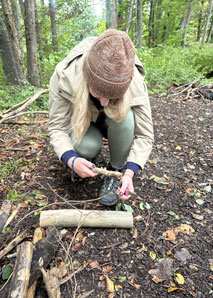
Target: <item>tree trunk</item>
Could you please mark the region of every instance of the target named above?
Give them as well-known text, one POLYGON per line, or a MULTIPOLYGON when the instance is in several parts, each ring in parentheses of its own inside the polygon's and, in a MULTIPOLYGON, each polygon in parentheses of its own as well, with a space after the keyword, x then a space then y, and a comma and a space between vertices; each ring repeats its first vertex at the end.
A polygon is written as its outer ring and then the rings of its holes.
POLYGON ((187 30, 189 25, 191 13, 192 12, 193 2, 192 0, 188 0, 188 3, 189 5, 187 9, 187 14, 185 19, 183 31, 181 45, 183 49, 185 47, 185 43, 187 34, 187 30))
POLYGON ((200 41, 201 33, 202 20, 203 16, 203 10, 204 0, 201 0, 201 7, 198 20, 198 26, 197 37, 197 41, 200 41))
POLYGON ((211 42, 211 38, 213 33, 213 16, 212 18, 211 24, 210 28, 207 40, 207 43, 210 43, 211 42))
POLYGON ((209 4, 206 18, 204 30, 201 43, 200 48, 202 48, 205 40, 209 24, 210 21, 212 8, 213 4, 213 0, 209 0, 209 4))
POLYGON ((106 24, 106 29, 107 29, 111 28, 112 24, 111 20, 112 18, 111 3, 112 5, 111 0, 105 0, 106 16, 106 22, 105 20, 106 24))
POLYGON ((142 0, 137 0, 137 4, 136 17, 136 48, 142 48, 142 0))
POLYGON ((148 45, 150 48, 153 45, 154 41, 154 14, 155 0, 151 0, 150 4, 150 8, 149 23, 148 25, 149 29, 148 45))
POLYGON ((18 84, 22 85, 25 80, 26 80, 25 72, 25 68, 19 41, 19 37, 12 12, 12 9, 10 0, 1 0, 5 21, 8 33, 11 42, 11 46, 13 53, 13 55, 17 70, 19 75, 19 79, 18 84))
POLYGON ((35 13, 34 0, 29 0, 24 2, 25 18, 24 16, 25 30, 26 39, 27 53, 27 57, 28 75, 28 79, 31 84, 37 87, 40 87, 38 71, 37 58, 36 40, 35 21, 35 13))
POLYGON ((21 13, 24 20, 24 4, 23 0, 19 0, 19 6, 20 4, 21 13))
POLYGON ((4 23, 2 19, 0 14, 0 53, 2 64, 4 74, 5 78, 6 84, 10 84, 14 85, 19 84, 19 80, 18 71, 16 68, 16 66, 13 54, 10 43, 4 23))
POLYGON ((52 42, 54 50, 55 51, 57 51, 58 47, 57 33, 56 29, 56 25, 55 10, 55 5, 54 0, 49 0, 49 11, 51 22, 51 28, 52 38, 52 42))
POLYGON ((117 29, 117 11, 116 0, 112 0, 112 28, 117 29))
POLYGON ((20 48, 22 52, 22 57, 24 60, 24 51, 22 39, 22 33, 21 26, 22 28, 21 21, 20 12, 19 7, 18 0, 11 0, 12 10, 14 18, 14 19, 18 33, 19 43, 20 48))
POLYGON ((127 22, 126 33, 128 34, 132 20, 133 12, 134 0, 131 0, 130 4, 129 13, 128 24, 127 22))

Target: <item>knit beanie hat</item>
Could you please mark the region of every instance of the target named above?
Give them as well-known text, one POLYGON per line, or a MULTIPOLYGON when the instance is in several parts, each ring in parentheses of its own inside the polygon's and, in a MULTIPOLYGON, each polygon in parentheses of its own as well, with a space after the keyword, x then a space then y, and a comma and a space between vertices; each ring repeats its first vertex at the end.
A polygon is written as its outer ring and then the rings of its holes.
POLYGON ((90 49, 85 58, 83 68, 83 72, 88 85, 94 92, 100 96, 105 98, 114 99, 122 97, 126 91, 134 75, 135 53, 135 49, 133 44, 128 35, 124 32, 113 29, 109 29, 99 36, 95 42, 90 49))

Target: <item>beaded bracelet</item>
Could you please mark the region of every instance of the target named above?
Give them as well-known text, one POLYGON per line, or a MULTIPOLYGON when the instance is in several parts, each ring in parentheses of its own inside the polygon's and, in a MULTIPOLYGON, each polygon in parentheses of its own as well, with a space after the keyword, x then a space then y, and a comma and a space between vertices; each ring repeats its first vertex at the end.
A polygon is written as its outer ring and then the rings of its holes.
POLYGON ((75 156, 72 161, 72 166, 71 164, 72 172, 73 173, 75 173, 74 166, 75 161, 78 157, 79 156, 75 156))

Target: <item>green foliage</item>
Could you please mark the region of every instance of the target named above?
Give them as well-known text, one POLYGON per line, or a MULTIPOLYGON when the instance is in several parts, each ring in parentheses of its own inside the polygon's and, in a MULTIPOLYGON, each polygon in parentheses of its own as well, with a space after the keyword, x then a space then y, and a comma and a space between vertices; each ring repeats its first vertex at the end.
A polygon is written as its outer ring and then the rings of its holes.
POLYGON ((213 52, 211 46, 205 46, 201 51, 197 45, 196 45, 182 49, 179 47, 175 48, 171 46, 160 46, 155 48, 139 50, 137 53, 146 71, 146 78, 148 85, 154 87, 158 92, 162 90, 162 86, 166 87, 172 83, 177 84, 181 84, 192 81, 196 78, 204 79, 205 75, 208 71, 212 70, 213 52))

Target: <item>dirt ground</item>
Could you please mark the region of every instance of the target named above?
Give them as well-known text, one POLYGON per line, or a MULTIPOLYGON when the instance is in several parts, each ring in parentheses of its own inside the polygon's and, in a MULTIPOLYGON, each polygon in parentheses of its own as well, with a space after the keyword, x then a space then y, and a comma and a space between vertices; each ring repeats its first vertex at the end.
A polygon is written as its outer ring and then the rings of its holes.
MULTIPOLYGON (((120 229, 66 228, 61 239, 57 239, 59 246, 57 252, 48 268, 65 262, 69 274, 78 269, 82 270, 61 286, 62 297, 114 297, 133 298, 142 297, 146 298, 169 297, 213 297, 213 224, 212 191, 213 181, 212 172, 213 162, 212 139, 213 135, 212 108, 211 101, 193 98, 186 100, 182 97, 167 97, 159 94, 150 97, 155 131, 155 145, 145 168, 134 178, 135 194, 125 203, 132 207, 134 219, 134 230, 120 229)), ((20 204, 21 208, 18 214, 9 226, 8 236, 1 245, 1 249, 19 233, 25 229, 29 230, 29 240, 31 240, 35 229, 39 224, 39 210, 44 209, 79 208, 84 209, 111 210, 115 208, 105 208, 96 201, 87 201, 97 198, 98 190, 102 182, 102 177, 98 176, 93 179, 82 179, 76 178, 72 181, 70 173, 61 165, 50 145, 47 129, 47 123, 41 119, 39 123, 29 125, 5 124, 0 126, 0 172, 1 178, 0 203, 7 198, 13 201, 14 206, 20 204)), ((97 162, 99 166, 106 166, 109 157, 107 145, 105 145, 97 162)), ((37 285, 36 297, 47 297, 42 278, 37 285)), ((15 263, 15 257, 8 259, 6 255, 0 262, 1 273, 6 265, 15 263)), ((0 288, 4 286, 4 282, 0 276, 0 288)))

